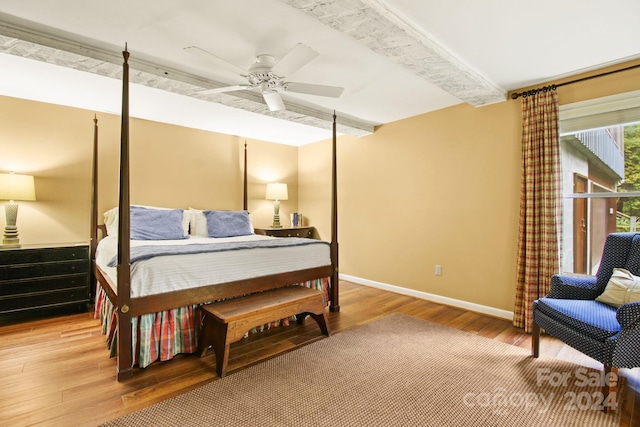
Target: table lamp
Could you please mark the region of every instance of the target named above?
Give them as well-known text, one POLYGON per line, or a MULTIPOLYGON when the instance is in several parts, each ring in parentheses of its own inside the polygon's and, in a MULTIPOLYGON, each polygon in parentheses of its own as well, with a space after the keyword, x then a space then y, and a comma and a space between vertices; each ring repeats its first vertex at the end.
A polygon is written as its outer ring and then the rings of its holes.
POLYGON ((17 222, 18 204, 14 202, 17 200, 28 201, 36 200, 35 196, 34 177, 29 175, 23 175, 11 173, 8 174, 4 173, 0 173, 0 200, 10 200, 5 206, 6 220, 6 226, 4 232, 4 237, 2 247, 20 247, 16 222, 17 222))
POLYGON ((272 228, 282 228, 279 218, 279 214, 280 200, 287 200, 288 198, 287 183, 271 183, 266 185, 266 199, 270 200, 274 200, 274 216, 273 221, 272 228))

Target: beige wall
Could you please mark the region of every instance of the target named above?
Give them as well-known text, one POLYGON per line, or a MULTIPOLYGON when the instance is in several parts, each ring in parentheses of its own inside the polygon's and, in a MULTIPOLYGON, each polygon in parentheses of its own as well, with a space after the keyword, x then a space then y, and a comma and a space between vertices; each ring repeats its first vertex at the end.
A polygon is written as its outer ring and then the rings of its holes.
MULTIPOLYGON (((91 161, 93 145, 93 112, 84 110, 0 96, 0 171, 33 174, 35 179, 37 202, 19 202, 18 228, 21 244, 88 241, 90 234, 91 161)), ((243 138, 132 118, 130 124, 131 202, 137 204, 187 208, 220 209, 242 209, 243 138)), ((289 200, 282 202, 281 215, 297 211, 297 148, 263 141, 246 140, 249 150, 249 208, 254 226, 263 227, 272 224, 273 212, 272 202, 264 200, 265 184, 272 181, 286 182, 289 186, 289 200)), ((99 203, 100 213, 117 205, 120 131, 120 116, 100 113, 97 117, 99 129, 99 203)), ((5 217, 3 209, 0 215, 0 227, 5 227, 5 217)))
MULTIPOLYGON (((351 276, 509 310, 514 296, 510 286, 515 256, 517 229, 508 226, 517 222, 519 195, 519 112, 508 102, 487 108, 477 109, 465 104, 382 126, 371 136, 360 138, 340 137, 338 141, 338 184, 340 272, 351 276), (442 265, 442 276, 434 276, 435 264, 442 265)), ((313 172, 329 168, 319 163, 329 161, 330 143, 323 142, 300 148, 300 184, 305 190, 300 199, 300 212, 313 212, 313 225, 318 225, 323 238, 329 238, 329 210, 318 208, 307 191, 307 184, 324 195, 322 203, 329 197, 328 184, 320 182, 313 172)))
MULTIPOLYGON (((382 126, 372 135, 360 138, 343 136, 338 139, 338 185, 340 268, 342 274, 509 311, 513 310, 519 210, 520 173, 521 101, 510 101, 478 108, 463 104, 382 126), (435 276, 435 264, 442 264, 442 276, 435 276)), ((330 239, 329 198, 330 140, 300 148, 300 209, 318 229, 323 238, 330 239)), ((640 89, 640 69, 558 88, 560 104, 640 89)))

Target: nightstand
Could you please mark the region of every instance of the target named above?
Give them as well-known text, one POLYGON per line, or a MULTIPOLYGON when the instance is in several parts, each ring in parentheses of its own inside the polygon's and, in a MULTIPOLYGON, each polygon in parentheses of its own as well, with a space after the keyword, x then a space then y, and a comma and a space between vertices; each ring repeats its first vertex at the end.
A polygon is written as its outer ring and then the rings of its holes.
POLYGON ((18 248, 0 248, 0 314, 25 312, 31 310, 75 305, 86 310, 86 304, 90 302, 90 270, 89 243, 48 244, 24 245, 18 248))
POLYGON ((287 228, 255 228, 255 233, 258 234, 271 236, 278 237, 293 237, 310 238, 314 238, 315 227, 310 226, 301 226, 303 227, 287 228))

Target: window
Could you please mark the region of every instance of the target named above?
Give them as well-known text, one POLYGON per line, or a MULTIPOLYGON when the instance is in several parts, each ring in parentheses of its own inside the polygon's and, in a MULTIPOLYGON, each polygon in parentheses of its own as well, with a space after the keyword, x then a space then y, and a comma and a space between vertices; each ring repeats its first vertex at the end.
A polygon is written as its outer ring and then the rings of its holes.
POLYGON ((561 268, 563 272, 593 274, 597 271, 605 238, 610 232, 640 230, 640 224, 636 225, 636 218, 640 217, 640 91, 567 105, 560 107, 560 142, 562 177, 563 211, 563 230, 561 268))

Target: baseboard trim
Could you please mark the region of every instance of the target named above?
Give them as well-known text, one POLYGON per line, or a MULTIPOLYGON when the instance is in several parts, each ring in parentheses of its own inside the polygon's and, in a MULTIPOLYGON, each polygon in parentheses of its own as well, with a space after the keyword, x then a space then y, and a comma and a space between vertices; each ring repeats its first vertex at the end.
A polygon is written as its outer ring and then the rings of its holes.
POLYGON ((339 278, 344 280, 363 285, 381 289, 422 299, 443 304, 465 309, 476 312, 508 320, 513 320, 513 312, 492 307, 477 304, 465 301, 419 291, 379 282, 348 275, 344 274, 339 274, 339 278))

